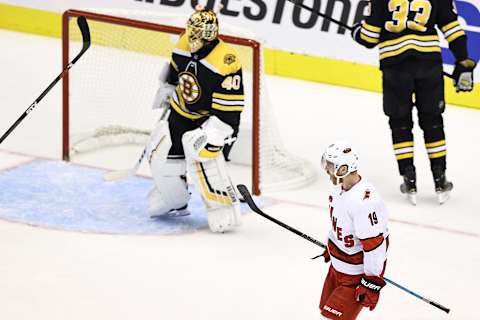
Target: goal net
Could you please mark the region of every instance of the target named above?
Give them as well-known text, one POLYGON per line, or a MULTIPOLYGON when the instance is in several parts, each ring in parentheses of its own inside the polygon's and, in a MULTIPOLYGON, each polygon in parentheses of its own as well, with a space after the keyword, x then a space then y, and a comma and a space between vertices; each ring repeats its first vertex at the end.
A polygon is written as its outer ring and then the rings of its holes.
MULTIPOLYGON (((187 20, 187 16, 171 15, 131 10, 93 9, 88 11, 68 10, 63 14, 63 66, 65 67, 82 46, 82 39, 76 23, 76 17, 85 16, 89 24, 92 46, 63 79, 63 160, 72 161, 83 155, 107 148, 137 145, 142 147, 148 140, 149 134, 159 116, 158 111, 151 108, 154 96, 159 84, 158 77, 164 61, 169 61, 172 50, 187 20)), ((247 31, 220 23, 221 38, 236 48, 243 66, 245 94, 245 106, 242 116, 239 137, 232 150, 231 157, 233 163, 251 168, 251 181, 254 194, 258 194, 262 191, 273 191, 304 186, 315 179, 315 172, 310 163, 289 153, 283 145, 276 124, 273 108, 269 101, 264 79, 262 42, 247 31)), ((132 151, 130 163, 134 163, 139 154, 132 151)), ((108 162, 98 166, 109 168, 108 162)))

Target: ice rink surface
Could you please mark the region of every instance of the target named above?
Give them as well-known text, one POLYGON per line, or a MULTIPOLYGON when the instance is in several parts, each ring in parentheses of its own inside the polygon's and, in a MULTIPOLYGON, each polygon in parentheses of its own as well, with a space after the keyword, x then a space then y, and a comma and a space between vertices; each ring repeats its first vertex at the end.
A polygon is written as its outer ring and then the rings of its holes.
MULTIPOLYGON (((34 227, 0 220, 0 319, 12 320, 29 319, 143 319, 216 320, 277 319, 318 319, 318 302, 328 265, 308 259, 320 252, 320 248, 252 213, 244 216, 242 227, 226 235, 212 234, 206 229, 175 235, 134 236, 68 232, 34 227)), ((451 319, 472 320, 480 318, 475 306, 478 300, 480 260, 479 206, 480 175, 478 169, 480 130, 480 111, 449 106, 444 114, 448 148, 448 177, 455 183, 452 198, 442 206, 437 205, 421 132, 416 128, 416 161, 419 193, 417 207, 410 206, 399 192, 399 179, 393 154, 387 121, 382 112, 380 94, 268 76, 268 86, 283 140, 289 150, 310 160, 319 172, 319 179, 315 184, 303 189, 265 194, 274 203, 263 208, 267 213, 322 241, 326 238, 330 223, 327 211, 328 181, 320 171, 319 159, 327 144, 340 138, 347 138, 355 144, 360 154, 362 175, 373 183, 382 195, 390 211, 391 242, 386 276, 419 293, 452 308, 450 316, 392 286, 383 288, 379 306, 372 312, 364 310, 358 319, 451 319)), ((4 31, 0 31, 0 95, 1 107, 0 128, 3 133, 61 71, 60 40, 4 31)), ((59 84, 0 147, 0 169, 4 171, 39 158, 59 159, 61 147, 60 88, 59 84)))

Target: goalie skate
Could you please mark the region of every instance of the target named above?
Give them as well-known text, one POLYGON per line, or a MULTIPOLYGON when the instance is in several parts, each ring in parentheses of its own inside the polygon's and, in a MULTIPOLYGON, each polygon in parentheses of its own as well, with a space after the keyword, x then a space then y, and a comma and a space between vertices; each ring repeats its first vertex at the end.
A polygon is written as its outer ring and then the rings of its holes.
POLYGON ((157 211, 150 211, 150 218, 154 219, 161 218, 172 218, 188 216, 191 214, 186 205, 186 206, 183 207, 178 209, 173 209, 167 212, 157 211))
POLYGON ((168 217, 173 217, 173 218, 177 217, 181 217, 188 216, 191 214, 189 210, 188 211, 187 206, 184 207, 179 209, 172 210, 163 216, 168 217))

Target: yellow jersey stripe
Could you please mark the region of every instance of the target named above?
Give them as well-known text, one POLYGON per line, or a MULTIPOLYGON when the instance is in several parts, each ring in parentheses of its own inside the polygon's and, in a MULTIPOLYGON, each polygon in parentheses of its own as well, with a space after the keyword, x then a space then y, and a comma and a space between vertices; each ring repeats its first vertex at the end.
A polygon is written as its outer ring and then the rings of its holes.
POLYGON ((177 65, 172 58, 171 63, 171 64, 176 71, 177 71, 178 73, 179 69, 177 65))
POLYGON ((451 22, 446 25, 442 27, 441 28, 442 32, 444 33, 453 28, 460 25, 460 24, 457 19, 457 21, 455 21, 451 22))
POLYGON ((447 152, 448 151, 440 151, 442 152, 432 153, 427 156, 431 159, 439 158, 442 157, 446 156, 447 152))
POLYGON ((217 98, 227 100, 233 100, 231 101, 240 100, 244 100, 244 95, 228 94, 223 94, 215 92, 212 95, 213 98, 217 98))
POLYGON ((424 42, 433 41, 438 41, 439 39, 437 35, 425 36, 410 34, 412 35, 406 35, 396 39, 385 41, 381 43, 380 42, 379 48, 382 48, 393 45, 398 44, 404 41, 414 39, 412 40, 426 41, 424 42))
POLYGON ((463 30, 460 30, 456 32, 447 37, 446 40, 449 42, 451 42, 460 37, 466 34, 465 33, 463 30))
POLYGON ((407 147, 411 147, 414 146, 414 142, 412 141, 407 141, 409 142, 404 142, 393 144, 393 148, 396 149, 407 147))
POLYGON ((424 145, 428 148, 431 148, 441 146, 446 144, 446 141, 444 140, 439 140, 439 141, 428 143, 427 143, 424 145))
POLYGON ((397 161, 398 160, 401 160, 405 159, 412 158, 414 157, 414 153, 404 153, 406 154, 401 154, 396 156, 397 161))
POLYGON ((387 52, 380 54, 380 60, 394 56, 400 55, 402 53, 408 50, 412 49, 421 52, 441 52, 441 51, 440 47, 436 46, 428 47, 424 47, 413 44, 409 44, 396 50, 387 52))
POLYGON ((381 32, 381 28, 379 27, 375 27, 377 26, 370 25, 365 22, 363 22, 362 25, 362 27, 369 31, 376 33, 380 33, 381 32))
POLYGON ((368 42, 373 44, 377 44, 379 41, 379 39, 372 38, 367 36, 363 33, 360 33, 360 38, 368 42))
POLYGON ((170 99, 170 104, 173 109, 179 114, 189 119, 195 120, 198 119, 202 118, 204 116, 200 115, 192 114, 184 111, 181 107, 177 105, 175 101, 172 99, 170 99))
POLYGON ((242 111, 244 107, 242 106, 235 106, 223 105, 215 103, 212 103, 212 108, 217 110, 226 111, 242 111))

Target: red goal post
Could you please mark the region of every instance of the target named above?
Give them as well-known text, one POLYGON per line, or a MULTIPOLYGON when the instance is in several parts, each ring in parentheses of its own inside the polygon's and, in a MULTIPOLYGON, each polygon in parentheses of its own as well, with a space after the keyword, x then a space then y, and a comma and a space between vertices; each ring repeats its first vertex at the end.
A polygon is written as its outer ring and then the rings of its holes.
MULTIPOLYGON (((255 40, 225 35, 220 35, 220 38, 225 42, 243 46, 251 47, 253 53, 252 84, 252 130, 253 134, 252 149, 252 161, 253 165, 252 172, 252 188, 255 195, 260 195, 259 178, 259 138, 260 78, 260 44, 255 40)), ((70 26, 69 22, 71 18, 83 16, 90 20, 143 29, 148 30, 174 34, 180 34, 185 30, 178 27, 165 25, 125 18, 72 9, 64 12, 62 19, 62 59, 64 69, 70 61, 69 42, 70 26)), ((62 156, 65 161, 70 161, 70 129, 69 125, 70 121, 69 78, 68 72, 63 79, 63 96, 62 100, 63 110, 63 154, 62 156)), ((95 35, 92 35, 92 40, 94 43, 95 35)))
MULTIPOLYGON (((81 43, 80 33, 74 22, 76 17, 84 16, 89 23, 91 32, 91 48, 63 79, 63 160, 68 161, 83 161, 86 153, 114 146, 145 145, 158 117, 158 111, 152 110, 151 104, 158 86, 158 75, 163 64, 170 59, 171 53, 188 17, 157 12, 102 8, 104 9, 69 10, 64 13, 62 35, 64 68, 69 62, 69 54, 77 52, 81 43)), ((254 32, 220 22, 220 37, 235 48, 242 62, 245 93, 245 107, 242 113, 239 135, 231 154, 232 163, 236 168, 232 178, 245 183, 247 171, 251 169, 252 192, 257 195, 261 192, 283 190, 301 187, 315 180, 316 172, 309 162, 291 153, 284 147, 275 118, 275 109, 269 98, 263 67, 263 42, 254 32)), ((94 166, 111 169, 113 154, 118 150, 104 152, 102 162, 95 162, 94 166)), ((100 155, 93 153, 92 158, 99 161, 100 155)), ((126 160, 130 156, 121 155, 126 160)))

